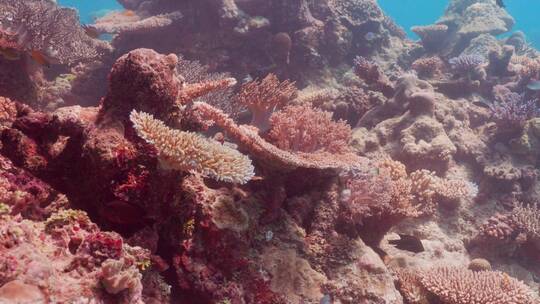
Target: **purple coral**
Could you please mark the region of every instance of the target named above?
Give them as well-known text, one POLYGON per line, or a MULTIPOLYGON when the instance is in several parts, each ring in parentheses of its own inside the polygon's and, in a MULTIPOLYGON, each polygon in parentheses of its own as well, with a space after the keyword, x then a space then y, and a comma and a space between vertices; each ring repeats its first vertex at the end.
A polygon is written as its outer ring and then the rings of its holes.
POLYGON ((524 125, 526 121, 534 117, 538 114, 537 99, 528 100, 524 98, 526 95, 508 91, 503 94, 498 96, 497 100, 492 104, 490 106, 491 115, 498 125, 502 127, 507 127, 513 129, 521 129, 524 125))
POLYGON ((451 58, 449 61, 452 69, 458 72, 469 72, 473 70, 481 65, 485 63, 485 59, 483 56, 476 54, 472 54, 468 55, 461 55, 457 57, 451 58))

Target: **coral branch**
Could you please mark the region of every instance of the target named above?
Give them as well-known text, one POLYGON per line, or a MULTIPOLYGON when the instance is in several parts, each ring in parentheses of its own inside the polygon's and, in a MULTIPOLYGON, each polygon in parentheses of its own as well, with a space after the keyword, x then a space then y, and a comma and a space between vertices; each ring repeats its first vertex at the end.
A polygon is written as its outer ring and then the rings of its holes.
POLYGON ((254 176, 253 167, 249 158, 241 154, 237 151, 227 146, 218 143, 195 133, 178 131, 170 129, 162 122, 153 118, 151 115, 141 112, 132 111, 130 118, 139 136, 156 147, 162 159, 169 166, 174 169, 184 171, 194 171, 213 178, 220 181, 235 183, 246 183, 254 176))
POLYGON ((212 121, 221 128, 244 149, 257 158, 264 161, 273 166, 285 169, 305 168, 326 169, 343 169, 348 170, 365 166, 367 162, 364 158, 358 156, 352 153, 340 154, 334 155, 326 152, 318 153, 301 153, 303 152, 292 153, 281 149, 269 143, 259 136, 256 130, 248 126, 238 125, 222 111, 204 103, 197 102, 192 109, 205 119, 212 121))

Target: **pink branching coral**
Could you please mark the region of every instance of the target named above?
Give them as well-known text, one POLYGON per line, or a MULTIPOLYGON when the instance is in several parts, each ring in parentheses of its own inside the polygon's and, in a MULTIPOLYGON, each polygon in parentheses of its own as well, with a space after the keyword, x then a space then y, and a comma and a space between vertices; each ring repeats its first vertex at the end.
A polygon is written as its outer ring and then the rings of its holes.
POLYGON ((293 83, 286 80, 282 82, 273 74, 269 74, 263 79, 259 81, 252 81, 245 84, 241 87, 240 91, 235 97, 236 102, 247 107, 250 111, 252 115, 252 120, 251 125, 256 127, 265 132, 269 126, 269 118, 273 112, 283 107, 296 96, 297 90, 293 83))
POLYGON ((305 168, 328 169, 349 169, 358 167, 362 167, 366 165, 366 159, 358 156, 353 153, 333 154, 325 152, 319 153, 290 152, 281 149, 263 139, 253 127, 237 124, 222 111, 207 104, 198 102, 194 104, 193 110, 202 118, 212 122, 224 130, 226 134, 230 137, 242 148, 248 151, 250 155, 263 161, 275 167, 286 169, 292 169, 301 167, 305 168))
POLYGON ((344 121, 332 122, 332 113, 315 109, 307 104, 296 106, 289 106, 280 111, 273 114, 270 118, 270 123, 271 127, 268 134, 269 140, 280 149, 297 152, 315 153, 325 151, 331 153, 340 154, 352 152, 349 145, 351 138, 351 129, 344 121))
POLYGON ((108 43, 90 38, 80 25, 76 11, 68 8, 61 8, 51 1, 40 1, 22 0, 18 1, 0 0, 0 20, 3 26, 15 31, 18 35, 18 40, 24 51, 29 52, 38 51, 50 58, 63 64, 72 64, 78 61, 86 61, 96 59, 111 49, 108 43))
POLYGON ((417 72, 419 76, 424 77, 431 77, 436 76, 441 74, 443 69, 445 65, 443 61, 437 55, 432 57, 427 57, 418 59, 413 62, 411 67, 417 72))
POLYGON ((495 271, 472 271, 467 269, 443 267, 432 269, 422 273, 420 281, 425 288, 445 303, 452 304, 531 304, 535 303, 531 295, 531 291, 526 285, 504 273, 495 271))
POLYGON ((170 129, 162 122, 145 113, 133 111, 130 116, 130 118, 138 135, 148 142, 156 147, 162 160, 169 166, 174 169, 184 171, 193 171, 213 178, 217 180, 234 183, 247 183, 254 175, 254 169, 248 157, 229 147, 195 133, 170 129))
POLYGON ((540 209, 537 204, 529 205, 518 203, 510 213, 506 214, 498 214, 489 219, 481 228, 481 235, 500 240, 508 240, 513 236, 519 236, 523 241, 530 240, 540 240, 540 209))

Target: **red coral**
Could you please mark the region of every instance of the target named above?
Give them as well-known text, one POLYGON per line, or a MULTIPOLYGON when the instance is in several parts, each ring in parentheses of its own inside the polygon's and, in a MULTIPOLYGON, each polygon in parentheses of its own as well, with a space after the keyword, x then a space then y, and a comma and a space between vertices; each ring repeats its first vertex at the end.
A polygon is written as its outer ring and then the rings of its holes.
POLYGON ((311 153, 326 152, 340 154, 352 152, 349 145, 351 138, 351 128, 343 121, 334 122, 331 118, 333 113, 315 109, 308 105, 300 105, 298 106, 289 106, 280 111, 273 114, 270 119, 271 128, 268 135, 271 143, 284 150, 290 151, 311 153))

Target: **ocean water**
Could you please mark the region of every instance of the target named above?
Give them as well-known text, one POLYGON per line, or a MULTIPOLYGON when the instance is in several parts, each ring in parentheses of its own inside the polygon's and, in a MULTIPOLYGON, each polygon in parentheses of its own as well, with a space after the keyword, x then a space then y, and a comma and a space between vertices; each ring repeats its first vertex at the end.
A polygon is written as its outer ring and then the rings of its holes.
POLYGON ((81 21, 84 24, 92 23, 93 19, 97 17, 101 16, 107 13, 108 11, 118 9, 122 9, 122 7, 117 1, 113 0, 58 0, 57 2, 63 6, 72 7, 78 9, 80 15, 81 21))
MULTIPOLYGON (((378 0, 379 4, 385 11, 389 15, 399 24, 405 29, 411 38, 416 39, 416 35, 409 30, 413 25, 424 25, 431 24, 437 20, 443 13, 448 1, 446 0, 378 0)), ((538 12, 540 12, 540 1, 534 0, 506 0, 505 2, 508 12, 515 18, 516 22, 514 29, 524 31, 531 44, 540 50, 540 18, 538 18, 538 12)), ((58 0, 61 5, 78 8, 83 23, 92 23, 92 19, 96 17, 104 14, 109 10, 122 9, 122 7, 116 0, 93 0, 89 1, 79 0, 58 0)))
MULTIPOLYGON (((407 31, 410 37, 416 38, 416 35, 409 30, 413 25, 426 25, 434 23, 443 13, 448 3, 448 0, 379 0, 378 2, 382 9, 407 31)), ((540 50, 540 18, 538 18, 540 10, 540 1, 532 0, 528 1, 522 0, 505 0, 506 9, 514 18, 516 22, 513 31, 519 30, 523 31, 526 35, 529 42, 540 50)))

